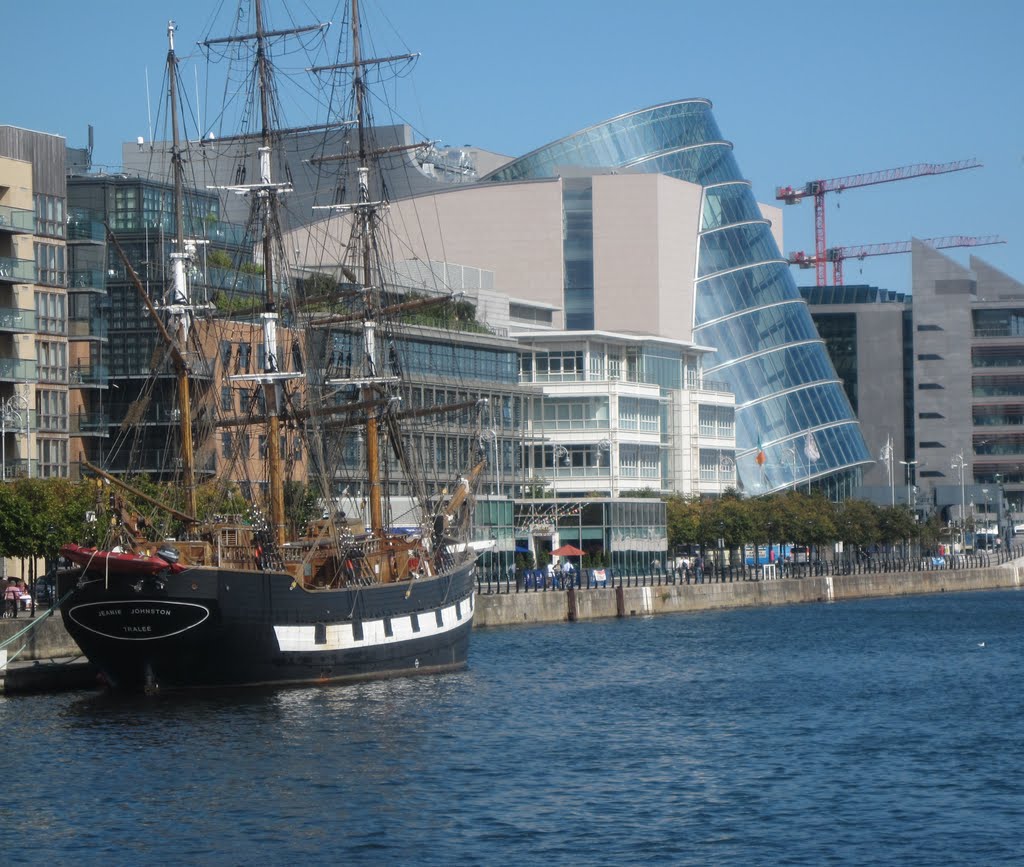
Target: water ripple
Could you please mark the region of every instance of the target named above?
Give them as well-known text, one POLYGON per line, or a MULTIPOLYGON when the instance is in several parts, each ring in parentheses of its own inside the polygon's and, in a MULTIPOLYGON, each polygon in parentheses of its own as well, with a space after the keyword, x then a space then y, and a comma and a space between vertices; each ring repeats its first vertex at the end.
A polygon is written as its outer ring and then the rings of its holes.
POLYGON ((1024 757, 1016 728, 1024 710, 1024 595, 998 592, 798 606, 476 632, 469 671, 453 675, 334 687, 141 700, 82 694, 0 699, 0 722, 20 745, 0 758, 8 788, 1 842, 7 863, 259 864, 283 862, 443 865, 452 864, 981 864, 1014 863, 1023 851, 1024 757), (18 817, 31 828, 30 847, 13 830, 18 817))

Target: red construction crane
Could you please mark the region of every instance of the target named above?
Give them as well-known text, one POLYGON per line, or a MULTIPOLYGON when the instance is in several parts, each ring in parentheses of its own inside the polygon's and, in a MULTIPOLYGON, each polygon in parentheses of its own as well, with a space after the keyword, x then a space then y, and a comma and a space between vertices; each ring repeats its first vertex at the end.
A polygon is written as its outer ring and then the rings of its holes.
POLYGON ((827 259, 824 196, 826 192, 840 192, 845 189, 867 186, 927 175, 947 173, 980 167, 981 163, 973 159, 941 164, 919 164, 852 176, 807 182, 802 188, 778 187, 775 198, 789 204, 796 204, 809 195, 814 197, 815 213, 815 247, 816 285, 821 286, 827 285, 825 263, 827 259))
MULTIPOLYGON (((833 285, 843 285, 843 260, 856 258, 862 260, 866 257, 911 252, 912 241, 902 241, 871 245, 827 248, 823 261, 802 252, 791 253, 788 259, 789 263, 807 269, 829 262, 833 263, 833 285)), ((960 236, 923 239, 921 241, 935 249, 982 246, 1006 243, 1001 237, 993 235, 987 236, 960 236)), ((820 282, 816 285, 826 285, 820 282)))

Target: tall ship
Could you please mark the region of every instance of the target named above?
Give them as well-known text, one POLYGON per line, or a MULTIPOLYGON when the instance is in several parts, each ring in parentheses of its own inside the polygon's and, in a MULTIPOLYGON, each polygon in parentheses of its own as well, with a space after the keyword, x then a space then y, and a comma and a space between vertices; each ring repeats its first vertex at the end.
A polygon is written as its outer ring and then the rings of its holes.
MULTIPOLYGON (((292 274, 281 241, 281 217, 291 178, 275 176, 279 104, 275 89, 275 48, 287 41, 320 38, 325 26, 269 28, 261 0, 253 0, 238 33, 200 43, 206 51, 252 58, 246 78, 232 86, 251 97, 253 128, 235 139, 251 146, 257 172, 238 171, 222 194, 246 197, 253 252, 238 278, 258 283, 257 301, 251 310, 225 310, 228 292, 196 293, 192 280, 212 253, 205 248, 184 184, 190 144, 179 136, 179 80, 173 21, 168 28, 167 94, 171 133, 173 236, 168 240, 167 284, 156 291, 141 278, 112 232, 107 238, 111 256, 128 273, 159 336, 151 373, 172 383, 176 481, 133 475, 128 468, 81 463, 98 484, 96 535, 62 545, 61 555, 72 565, 60 574, 60 608, 65 627, 113 690, 144 692, 242 686, 316 684, 451 671, 466 666, 473 616, 477 544, 470 541, 476 483, 486 463, 482 447, 445 462, 445 479, 422 479, 423 462, 410 449, 409 427, 423 430, 437 415, 479 427, 484 408, 473 400, 415 408, 403 405, 403 330, 446 321, 444 311, 460 300, 447 290, 410 294, 397 289, 388 258, 387 190, 374 188, 376 159, 395 148, 374 146, 366 74, 402 57, 364 58, 358 0, 350 3, 340 61, 304 69, 333 89, 346 80, 350 113, 331 122, 344 131, 345 150, 317 161, 353 183, 335 182, 336 200, 325 207, 346 227, 345 256, 319 273, 292 274)), ((148 377, 120 426, 129 458, 131 426, 144 424, 154 385, 148 377)))

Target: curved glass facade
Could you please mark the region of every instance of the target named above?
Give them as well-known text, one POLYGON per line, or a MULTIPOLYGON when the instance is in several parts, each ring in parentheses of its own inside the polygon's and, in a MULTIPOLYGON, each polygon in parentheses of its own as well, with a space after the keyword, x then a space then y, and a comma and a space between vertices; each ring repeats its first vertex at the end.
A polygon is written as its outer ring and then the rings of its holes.
POLYGON ((857 477, 857 467, 872 462, 856 419, 813 322, 749 185, 738 169, 731 144, 723 139, 707 99, 688 99, 640 110, 600 123, 534 151, 501 167, 482 180, 507 182, 557 176, 562 166, 602 169, 630 168, 636 171, 660 173, 704 187, 695 296, 694 341, 717 348, 705 365, 705 375, 728 383, 736 395, 737 474, 743 488, 751 493, 767 492, 828 475, 833 493, 840 493, 857 477), (759 442, 767 455, 763 466, 755 463, 759 442))

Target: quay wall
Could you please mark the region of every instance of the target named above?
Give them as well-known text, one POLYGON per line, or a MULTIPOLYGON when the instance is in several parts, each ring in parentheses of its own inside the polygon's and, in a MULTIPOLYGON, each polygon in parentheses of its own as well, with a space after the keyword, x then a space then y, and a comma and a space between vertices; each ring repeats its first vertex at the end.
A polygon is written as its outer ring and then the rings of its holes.
POLYGON ((524 624, 538 624, 621 616, 692 612, 715 609, 850 600, 854 599, 1021 587, 1024 582, 1024 566, 1008 564, 970 570, 937 570, 903 573, 875 573, 825 576, 748 582, 681 584, 560 591, 478 594, 474 615, 474 628, 524 624))
MULTIPOLYGON (((903 573, 866 573, 759 581, 692 584, 666 584, 650 586, 476 594, 474 628, 554 623, 625 616, 693 612, 716 609, 848 600, 865 598, 1021 587, 1024 582, 1024 561, 972 570, 939 570, 903 573)), ((27 617, 0 620, 0 645, 5 645, 12 663, 80 656, 80 650, 67 633, 59 616, 51 616, 24 630, 33 621, 27 617), (8 640, 25 630, 17 639, 8 640)))

